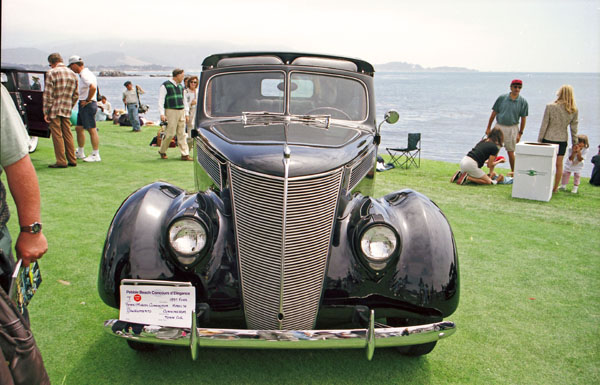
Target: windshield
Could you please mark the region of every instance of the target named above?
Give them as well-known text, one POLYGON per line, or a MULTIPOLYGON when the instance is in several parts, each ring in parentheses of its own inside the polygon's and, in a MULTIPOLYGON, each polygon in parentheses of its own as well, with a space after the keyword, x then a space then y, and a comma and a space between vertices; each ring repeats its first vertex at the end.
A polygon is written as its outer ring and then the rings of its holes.
POLYGON ((365 88, 361 82, 349 78, 319 74, 297 73, 292 73, 291 78, 292 90, 290 100, 290 113, 296 115, 329 115, 335 119, 359 121, 365 120, 367 116, 367 101, 365 88))
POLYGON ((212 77, 206 87, 205 106, 207 115, 215 117, 241 116, 246 113, 259 112, 265 112, 277 114, 284 114, 286 105, 285 100, 286 89, 290 89, 289 106, 289 115, 310 115, 321 116, 326 115, 334 119, 361 121, 367 119, 367 92, 363 83, 354 79, 338 76, 299 72, 292 72, 289 77, 291 86, 286 87, 284 72, 276 72, 247 72, 222 74, 212 77))
POLYGON ((208 115, 216 117, 231 116, 240 116, 245 112, 253 112, 264 111, 272 113, 284 113, 284 72, 246 72, 244 73, 232 73, 215 76, 210 81, 207 87, 205 104, 208 115))

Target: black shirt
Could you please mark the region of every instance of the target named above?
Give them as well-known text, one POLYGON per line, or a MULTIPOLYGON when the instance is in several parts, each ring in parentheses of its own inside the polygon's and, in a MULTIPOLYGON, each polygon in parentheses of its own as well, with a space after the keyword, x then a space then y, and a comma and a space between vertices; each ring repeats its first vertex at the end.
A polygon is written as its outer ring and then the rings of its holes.
POLYGON ((499 150, 498 146, 494 142, 488 141, 481 141, 466 155, 474 159, 477 163, 480 169, 488 159, 492 155, 496 156, 498 154, 499 150))

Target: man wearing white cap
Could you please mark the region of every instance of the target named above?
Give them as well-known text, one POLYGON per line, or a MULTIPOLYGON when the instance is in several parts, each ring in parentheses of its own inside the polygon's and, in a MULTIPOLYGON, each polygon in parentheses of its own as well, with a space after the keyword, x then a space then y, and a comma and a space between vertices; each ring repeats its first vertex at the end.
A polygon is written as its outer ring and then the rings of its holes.
POLYGON ((85 68, 83 60, 79 55, 70 56, 68 67, 80 76, 79 87, 79 108, 76 128, 78 148, 75 153, 77 158, 82 158, 86 162, 100 162, 101 160, 99 153, 99 137, 97 132, 95 116, 98 108, 96 95, 97 87, 97 80, 94 74, 87 68, 85 68), (84 129, 89 132, 93 151, 90 156, 85 157, 84 150, 85 140, 84 129))

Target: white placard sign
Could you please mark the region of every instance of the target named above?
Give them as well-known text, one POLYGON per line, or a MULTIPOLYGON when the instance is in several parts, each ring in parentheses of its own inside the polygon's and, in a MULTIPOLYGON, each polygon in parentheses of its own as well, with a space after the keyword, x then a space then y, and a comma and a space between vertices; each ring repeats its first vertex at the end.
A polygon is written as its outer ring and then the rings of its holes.
POLYGON ((170 286, 148 285, 120 285, 121 300, 119 320, 123 321, 142 324, 170 327, 190 328, 192 320, 192 312, 195 307, 195 288, 192 286, 170 286))

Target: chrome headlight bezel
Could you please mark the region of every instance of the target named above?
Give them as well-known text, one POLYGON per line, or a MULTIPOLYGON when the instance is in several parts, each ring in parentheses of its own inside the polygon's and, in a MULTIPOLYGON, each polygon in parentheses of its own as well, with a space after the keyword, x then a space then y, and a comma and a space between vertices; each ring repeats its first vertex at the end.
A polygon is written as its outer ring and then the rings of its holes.
POLYGON ((170 222, 166 229, 166 238, 168 246, 176 262, 185 269, 190 269, 198 263, 210 248, 210 227, 203 221, 199 218, 194 216, 179 216, 170 222), (183 232, 188 231, 202 239, 198 240, 197 238, 195 242, 200 242, 200 245, 195 248, 191 247, 180 241, 183 237, 175 238, 183 232), (188 250, 184 249, 188 246, 188 250))
POLYGON ((357 250, 370 269, 377 271, 384 270, 389 264, 398 255, 401 248, 401 241, 397 231, 393 227, 386 223, 382 222, 373 222, 362 228, 357 237, 357 250), (377 236, 385 238, 394 246, 389 251, 381 250, 383 254, 378 256, 372 254, 366 249, 365 244, 368 240, 367 237, 374 237, 377 236), (379 234, 373 234, 373 232, 379 230, 379 234))

